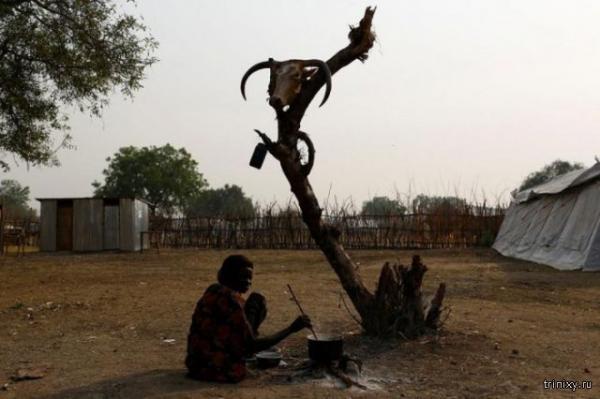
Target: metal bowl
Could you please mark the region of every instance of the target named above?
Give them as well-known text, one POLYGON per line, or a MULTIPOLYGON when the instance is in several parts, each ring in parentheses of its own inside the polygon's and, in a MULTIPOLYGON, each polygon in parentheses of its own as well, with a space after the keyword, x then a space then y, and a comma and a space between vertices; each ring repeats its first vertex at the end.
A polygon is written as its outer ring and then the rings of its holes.
POLYGON ((269 368, 273 368, 279 366, 280 362, 282 359, 282 355, 276 351, 270 350, 265 351, 257 352, 256 357, 257 363, 257 367, 263 369, 269 368))

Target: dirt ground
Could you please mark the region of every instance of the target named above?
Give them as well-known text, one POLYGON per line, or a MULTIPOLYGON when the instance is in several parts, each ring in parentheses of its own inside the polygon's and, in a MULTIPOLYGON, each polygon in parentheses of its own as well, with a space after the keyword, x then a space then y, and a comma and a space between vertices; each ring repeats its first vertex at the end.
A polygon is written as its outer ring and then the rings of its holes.
MULTIPOLYGON (((176 250, 138 254, 29 254, 24 257, 6 256, 0 259, 0 398, 152 398, 345 398, 350 397, 387 398, 600 398, 600 273, 560 272, 544 266, 502 258, 490 250, 419 252, 430 269, 425 278, 428 293, 442 280, 448 284, 447 306, 452 310, 439 337, 430 337, 411 342, 402 341, 386 342, 358 335, 358 328, 340 303, 340 285, 319 251, 242 251, 256 263, 253 289, 266 295, 270 311, 263 330, 264 334, 286 326, 298 313, 284 289, 289 282, 319 331, 338 332, 346 335, 346 351, 364 360, 366 378, 373 390, 335 388, 325 380, 287 381, 291 368, 257 372, 239 385, 219 385, 186 380, 183 364, 186 336, 194 304, 214 278, 218 267, 229 251, 176 250), (592 390, 545 390, 543 381, 558 380, 592 381, 592 390), (16 369, 43 367, 45 376, 38 380, 11 382, 16 369)), ((389 259, 409 263, 412 251, 360 251, 352 253, 366 282, 373 286, 382 263, 389 259)), ((299 333, 279 345, 289 365, 306 357, 305 334, 299 333)))

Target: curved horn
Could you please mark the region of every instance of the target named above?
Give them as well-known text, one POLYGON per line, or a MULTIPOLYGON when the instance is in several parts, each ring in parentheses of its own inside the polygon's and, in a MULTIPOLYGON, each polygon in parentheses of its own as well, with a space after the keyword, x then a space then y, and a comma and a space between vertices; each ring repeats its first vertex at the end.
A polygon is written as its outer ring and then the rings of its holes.
POLYGON ((269 59, 268 61, 259 62, 248 69, 244 75, 241 81, 241 92, 244 99, 245 101, 246 99, 245 90, 245 86, 246 82, 250 75, 259 70, 262 69, 270 68, 272 64, 273 60, 269 59))
POLYGON ((317 67, 322 70, 325 74, 326 84, 326 90, 322 101, 319 107, 323 105, 327 100, 330 94, 332 85, 331 80, 331 72, 328 66, 324 61, 316 59, 315 59, 305 61, 305 66, 312 66, 317 67))

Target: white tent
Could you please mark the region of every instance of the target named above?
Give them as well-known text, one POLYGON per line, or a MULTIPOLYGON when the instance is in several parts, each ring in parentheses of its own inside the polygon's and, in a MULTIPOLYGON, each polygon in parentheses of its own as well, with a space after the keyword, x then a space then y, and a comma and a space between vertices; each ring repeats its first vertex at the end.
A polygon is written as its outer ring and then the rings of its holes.
POLYGON ((600 271, 600 163, 596 163, 593 167, 564 174, 546 183, 518 193, 508 209, 493 247, 503 255, 549 265, 562 270, 570 270, 579 269, 600 271))

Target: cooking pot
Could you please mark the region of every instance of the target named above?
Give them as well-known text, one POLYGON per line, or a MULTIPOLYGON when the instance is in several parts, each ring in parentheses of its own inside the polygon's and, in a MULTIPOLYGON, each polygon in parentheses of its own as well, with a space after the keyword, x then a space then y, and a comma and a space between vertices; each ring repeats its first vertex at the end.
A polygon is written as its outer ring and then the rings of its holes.
POLYGON ((339 335, 335 335, 319 334, 316 340, 312 334, 307 336, 309 357, 312 360, 321 363, 327 363, 339 360, 343 355, 343 337, 339 335))

